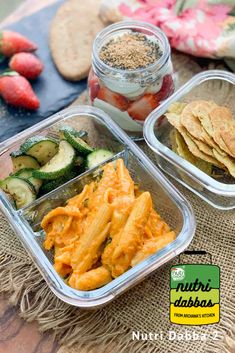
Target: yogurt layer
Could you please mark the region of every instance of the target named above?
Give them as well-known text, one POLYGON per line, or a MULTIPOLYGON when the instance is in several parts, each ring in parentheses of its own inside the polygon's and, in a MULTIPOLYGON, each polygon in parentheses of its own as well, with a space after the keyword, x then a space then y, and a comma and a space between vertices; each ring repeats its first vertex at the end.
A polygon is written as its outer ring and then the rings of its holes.
POLYGON ((123 112, 121 111, 117 108, 113 106, 108 103, 101 100, 97 98, 95 98, 93 105, 98 108, 106 112, 122 129, 132 132, 142 132, 143 128, 140 124, 136 122, 131 118, 127 112, 123 112))
POLYGON ((133 99, 138 97, 145 93, 146 87, 141 87, 139 83, 127 81, 118 77, 107 77, 103 80, 100 80, 101 85, 105 86, 106 87, 112 91, 122 95, 129 99, 133 99))

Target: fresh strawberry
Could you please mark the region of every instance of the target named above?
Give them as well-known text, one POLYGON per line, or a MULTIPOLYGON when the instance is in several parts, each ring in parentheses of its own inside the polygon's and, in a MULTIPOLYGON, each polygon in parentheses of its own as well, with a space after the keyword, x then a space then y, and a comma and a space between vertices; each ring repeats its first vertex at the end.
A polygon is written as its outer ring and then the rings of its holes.
POLYGON ((110 90, 105 87, 101 87, 97 96, 97 98, 102 100, 114 106, 122 111, 123 111, 127 110, 128 106, 128 100, 124 97, 121 95, 110 90))
POLYGON ((15 72, 11 71, 3 73, 0 77, 0 94, 5 101, 5 102, 14 106, 19 107, 25 108, 30 110, 34 110, 39 109, 40 103, 31 86, 27 79, 15 72))
POLYGON ((23 52, 32 52, 36 50, 37 48, 36 44, 27 39, 26 37, 16 32, 10 31, 5 31, 1 32, 0 33, 0 53, 6 57, 9 57, 16 53, 23 52))
POLYGON ((99 81, 97 76, 96 76, 92 70, 91 70, 88 77, 88 78, 89 93, 90 97, 92 103, 94 100, 97 96, 100 89, 99 81))
POLYGON ((161 101, 167 98, 172 94, 173 94, 174 90, 174 82, 172 78, 172 75, 168 74, 164 76, 162 86, 159 92, 156 94, 159 101, 161 101))
POLYGON ((138 100, 134 101, 129 107, 127 111, 130 116, 134 119, 136 120, 140 120, 144 121, 153 110, 159 105, 159 101, 157 100, 156 96, 157 95, 147 94, 143 96, 138 100))
POLYGON ((10 68, 28 79, 36 79, 41 73, 44 67, 42 62, 34 55, 30 53, 18 53, 13 55, 9 63, 10 68))

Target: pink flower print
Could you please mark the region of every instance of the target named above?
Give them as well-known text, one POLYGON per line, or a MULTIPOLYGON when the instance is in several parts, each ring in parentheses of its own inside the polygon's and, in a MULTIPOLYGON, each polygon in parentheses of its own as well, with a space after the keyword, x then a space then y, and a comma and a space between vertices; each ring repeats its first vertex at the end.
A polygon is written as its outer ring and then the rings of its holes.
POLYGON ((228 15, 232 8, 230 6, 218 4, 219 5, 208 5, 207 0, 199 0, 197 4, 194 8, 189 8, 177 15, 174 10, 174 6, 177 0, 137 0, 141 6, 133 11, 130 7, 123 3, 119 7, 120 12, 126 17, 142 20, 153 24, 160 27, 165 32, 169 39, 172 46, 177 49, 194 55, 213 57, 216 49, 216 40, 221 35, 222 29, 222 24, 228 17, 228 15))

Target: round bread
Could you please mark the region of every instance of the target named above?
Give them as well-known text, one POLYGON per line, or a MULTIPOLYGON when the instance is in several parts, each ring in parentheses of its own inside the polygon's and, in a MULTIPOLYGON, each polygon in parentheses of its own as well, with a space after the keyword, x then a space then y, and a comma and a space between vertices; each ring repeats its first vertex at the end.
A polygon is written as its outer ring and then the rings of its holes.
POLYGON ((87 77, 91 66, 92 44, 97 34, 104 26, 98 15, 100 4, 100 0, 88 0, 84 1, 78 0, 69 0, 60 7, 52 22, 49 41, 52 57, 57 68, 61 75, 68 80, 77 81, 87 77))

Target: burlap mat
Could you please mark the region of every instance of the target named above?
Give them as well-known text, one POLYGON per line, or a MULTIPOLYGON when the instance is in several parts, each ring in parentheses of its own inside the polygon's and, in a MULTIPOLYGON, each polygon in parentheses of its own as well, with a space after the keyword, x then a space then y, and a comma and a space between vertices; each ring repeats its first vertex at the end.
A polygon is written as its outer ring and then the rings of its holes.
MULTIPOLYGON (((86 311, 67 305, 55 297, 50 291, 33 263, 10 228, 4 217, 0 215, 0 291, 11 293, 10 302, 20 307, 20 316, 29 321, 37 320, 42 331, 51 330, 62 345, 58 353, 73 353, 90 352, 95 353, 148 352, 171 353, 222 353, 235 352, 235 304, 234 296, 235 292, 235 268, 234 264, 235 246, 235 211, 224 212, 212 208, 189 191, 174 182, 179 189, 190 201, 195 211, 197 222, 197 231, 190 249, 203 249, 213 254, 215 264, 221 266, 221 320, 219 324, 199 327, 187 327, 170 324, 169 319, 169 267, 173 262, 158 270, 143 282, 104 308, 94 311, 86 311), (167 335, 170 330, 180 333, 184 333, 186 329, 207 335, 205 340, 193 341, 179 340, 169 341, 167 335), (132 331, 144 333, 163 333, 163 339, 151 341, 132 341, 132 331), (214 340, 216 331, 218 340, 214 340)), ((174 56, 175 67, 179 74, 180 85, 202 69, 187 57, 183 55, 174 56)), ((210 87, 205 90, 205 96, 213 91, 220 88, 220 92, 226 92, 226 100, 234 98, 234 92, 228 92, 227 87, 210 87)), ((144 143, 139 144, 147 154, 154 160, 154 156, 144 143)), ((79 103, 85 103, 88 96, 84 95, 79 99, 79 103)))

